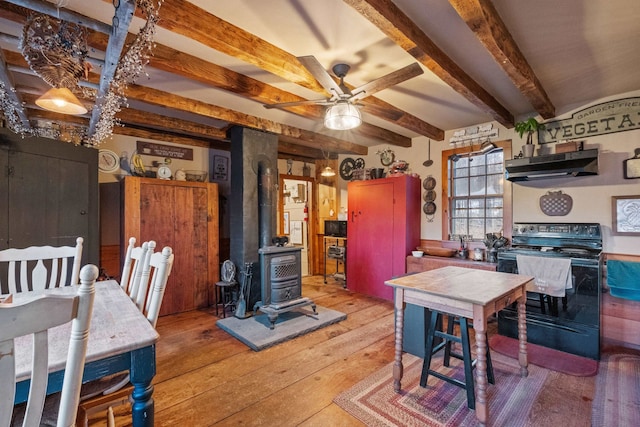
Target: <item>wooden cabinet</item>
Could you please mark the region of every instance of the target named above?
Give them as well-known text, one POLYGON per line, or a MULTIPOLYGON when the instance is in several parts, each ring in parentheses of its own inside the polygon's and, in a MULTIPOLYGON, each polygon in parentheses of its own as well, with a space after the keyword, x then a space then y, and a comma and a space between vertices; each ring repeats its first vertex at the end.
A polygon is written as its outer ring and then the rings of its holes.
POLYGON ((122 247, 126 247, 127 238, 134 236, 139 241, 156 240, 158 250, 165 246, 172 247, 175 257, 173 266, 164 297, 160 315, 181 312, 208 306, 213 300, 214 285, 219 279, 219 272, 218 185, 213 183, 206 183, 164 180, 149 178, 125 177, 123 185, 122 225, 122 247))
POLYGON ((99 232, 98 171, 97 165, 98 150, 46 138, 24 138, 3 128, 0 132, 0 249, 25 247, 34 245, 75 246, 77 237, 84 238, 82 264, 91 263, 98 264, 99 232))
POLYGON ((349 274, 347 280, 347 287, 356 292, 392 300, 393 296, 392 288, 384 285, 384 281, 405 274, 405 263, 407 255, 420 244, 420 218, 421 212, 420 179, 407 175, 373 180, 349 182, 348 187, 348 221, 347 234, 349 245, 347 253, 347 263, 349 267, 349 274))

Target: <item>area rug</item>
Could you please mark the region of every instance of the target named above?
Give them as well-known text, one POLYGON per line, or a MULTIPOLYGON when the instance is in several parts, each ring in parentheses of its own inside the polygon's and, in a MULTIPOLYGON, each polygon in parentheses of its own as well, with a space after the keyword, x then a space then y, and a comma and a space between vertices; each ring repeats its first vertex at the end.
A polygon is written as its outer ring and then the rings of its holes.
POLYGON ((217 321, 216 325, 254 350, 258 351, 329 325, 346 319, 346 314, 341 312, 318 306, 316 307, 317 315, 308 307, 280 314, 276 320, 274 329, 270 329, 270 322, 266 314, 262 314, 244 319, 229 317, 217 321))
POLYGON ((592 427, 640 426, 640 355, 623 353, 609 354, 604 353, 600 362, 600 371, 596 379, 596 390, 592 408, 592 427))
MULTIPOLYGON (((431 376, 428 378, 427 387, 423 388, 418 385, 422 368, 422 359, 406 353, 403 357, 404 372, 401 393, 395 393, 393 389, 392 363, 383 368, 334 398, 335 403, 368 426, 479 426, 475 412, 467 407, 466 390, 431 376)), ((540 367, 529 365, 529 375, 525 378, 520 377, 518 362, 498 354, 492 358, 495 379, 495 385, 488 384, 487 390, 489 413, 489 425, 507 427, 527 426, 528 415, 550 371, 540 367)), ((453 360, 449 368, 442 366, 442 357, 433 357, 432 368, 443 374, 463 380, 465 372, 461 361, 453 360)))
MULTIPOLYGON (((597 374, 598 370, 598 361, 592 359, 586 358, 534 344, 528 342, 527 349, 528 363, 566 374, 576 376, 593 376, 597 374)), ((490 349, 516 359, 518 358, 518 349, 519 345, 518 340, 500 335, 493 335, 489 340, 490 349)))

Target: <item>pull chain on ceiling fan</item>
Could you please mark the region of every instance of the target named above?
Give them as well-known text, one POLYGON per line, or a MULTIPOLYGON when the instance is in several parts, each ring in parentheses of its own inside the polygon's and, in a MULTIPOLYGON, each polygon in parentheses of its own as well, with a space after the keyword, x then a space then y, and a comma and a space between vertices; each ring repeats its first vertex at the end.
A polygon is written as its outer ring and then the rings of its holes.
POLYGON ((303 56, 297 58, 309 71, 326 91, 331 94, 330 98, 315 100, 309 100, 270 104, 264 104, 264 108, 283 108, 301 105, 308 105, 312 104, 328 106, 325 114, 324 123, 327 128, 337 130, 345 130, 352 129, 360 125, 362 121, 360 113, 356 103, 361 100, 377 92, 410 79, 423 73, 421 66, 416 62, 351 90, 344 84, 344 78, 350 69, 349 65, 341 63, 335 65, 332 69, 333 73, 339 78, 339 85, 313 56, 303 56))

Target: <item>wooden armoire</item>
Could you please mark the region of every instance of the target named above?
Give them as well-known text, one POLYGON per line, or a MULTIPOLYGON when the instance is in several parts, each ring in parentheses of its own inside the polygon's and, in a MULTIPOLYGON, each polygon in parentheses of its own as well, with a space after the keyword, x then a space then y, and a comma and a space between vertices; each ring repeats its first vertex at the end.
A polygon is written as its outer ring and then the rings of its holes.
POLYGON ((136 237, 138 244, 148 240, 156 240, 156 250, 160 251, 165 246, 170 246, 173 250, 175 257, 161 308, 160 315, 166 315, 206 307, 214 300, 215 284, 219 279, 219 239, 218 184, 208 183, 165 180, 153 178, 125 177, 120 188, 121 215, 120 254, 121 261, 130 237, 136 237))
POLYGON ((347 235, 349 244, 347 252, 347 264, 349 268, 349 274, 347 278, 347 287, 356 292, 392 300, 393 296, 392 288, 384 285, 384 281, 405 274, 406 256, 420 244, 421 186, 420 179, 409 175, 401 175, 387 178, 359 181, 353 181, 348 184, 348 218, 347 235))

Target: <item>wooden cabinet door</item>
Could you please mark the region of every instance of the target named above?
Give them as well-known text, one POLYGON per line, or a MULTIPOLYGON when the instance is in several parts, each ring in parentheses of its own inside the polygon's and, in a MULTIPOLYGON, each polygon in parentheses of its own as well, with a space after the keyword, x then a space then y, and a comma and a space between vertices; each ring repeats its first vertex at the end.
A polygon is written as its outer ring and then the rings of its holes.
POLYGON ((2 182, 0 189, 1 204, 6 213, 0 221, 0 249, 47 245, 58 246, 75 246, 77 237, 84 238, 82 264, 91 263, 99 265, 99 226, 97 150, 68 143, 41 138, 22 139, 19 135, 11 135, 0 132, 2 182))
POLYGON ((394 243, 393 227, 394 215, 394 185, 391 181, 379 180, 379 182, 363 185, 350 185, 348 191, 348 205, 349 211, 347 263, 349 267, 348 287, 354 291, 388 299, 392 299, 392 289, 384 284, 384 281, 392 278, 392 251, 394 243))
POLYGON ((209 306, 209 290, 218 279, 218 220, 216 207, 218 194, 216 184, 206 184, 139 178, 125 178, 124 236, 125 242, 130 237, 136 237, 139 243, 150 240, 156 240, 156 251, 161 251, 164 246, 170 246, 174 253, 174 263, 169 277, 160 313, 162 315, 186 311, 209 306))

